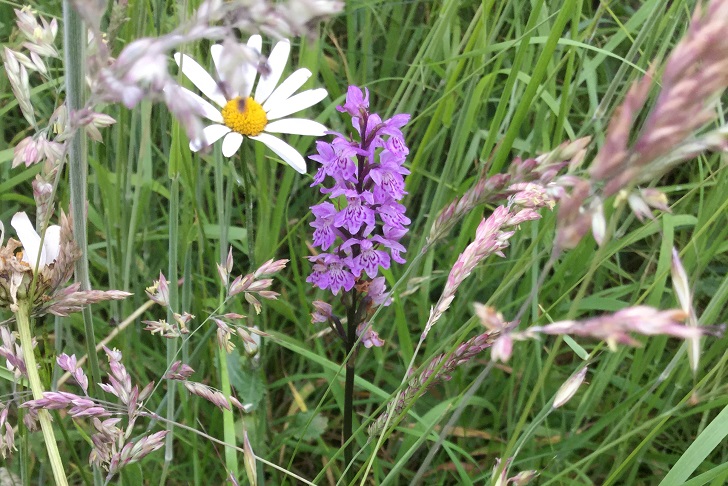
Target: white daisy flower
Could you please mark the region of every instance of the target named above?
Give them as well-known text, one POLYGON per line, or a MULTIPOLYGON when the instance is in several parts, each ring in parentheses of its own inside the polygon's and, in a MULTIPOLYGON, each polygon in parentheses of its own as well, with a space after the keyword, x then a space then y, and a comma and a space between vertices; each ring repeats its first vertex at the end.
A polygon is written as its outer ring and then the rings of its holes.
MULTIPOLYGON (((301 118, 284 118, 292 114, 314 105, 326 97, 327 91, 322 88, 308 90, 293 95, 313 74, 307 69, 303 68, 296 71, 276 87, 287 62, 291 44, 285 39, 274 46, 268 59, 270 73, 259 78, 255 92, 251 95, 257 72, 256 68, 248 64, 242 65, 242 86, 232 88, 230 93, 224 93, 220 85, 227 86, 220 62, 223 46, 219 44, 211 46, 211 53, 220 83, 216 82, 210 74, 189 56, 179 53, 174 54, 174 59, 186 77, 208 98, 217 105, 219 109, 192 92, 183 88, 185 93, 197 102, 205 117, 214 122, 203 130, 205 140, 194 140, 190 142, 190 149, 195 152, 222 138, 222 154, 228 158, 237 152, 246 136, 264 144, 300 173, 306 173, 304 157, 290 145, 272 134, 290 134, 314 136, 323 136, 327 130, 325 126, 312 120, 301 118)), ((254 34, 246 44, 261 53, 262 37, 254 34)))

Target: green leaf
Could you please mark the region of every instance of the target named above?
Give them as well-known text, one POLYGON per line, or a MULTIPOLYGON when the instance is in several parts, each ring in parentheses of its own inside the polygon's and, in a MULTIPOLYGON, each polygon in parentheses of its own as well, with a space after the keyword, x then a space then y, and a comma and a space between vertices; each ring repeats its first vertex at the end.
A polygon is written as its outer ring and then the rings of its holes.
POLYGON ((236 349, 227 356, 231 384, 239 395, 237 397, 243 404, 252 403, 256 409, 258 405, 262 400, 265 394, 265 384, 261 378, 259 370, 253 369, 241 356, 237 349, 236 349))
POLYGON ((658 485, 662 486, 682 485, 716 447, 721 444, 728 434, 728 407, 727 405, 703 431, 683 454, 664 478, 658 485))
POLYGON ((309 442, 319 438, 326 430, 328 426, 328 419, 319 413, 315 413, 311 411, 297 413, 293 420, 291 432, 294 438, 309 442))

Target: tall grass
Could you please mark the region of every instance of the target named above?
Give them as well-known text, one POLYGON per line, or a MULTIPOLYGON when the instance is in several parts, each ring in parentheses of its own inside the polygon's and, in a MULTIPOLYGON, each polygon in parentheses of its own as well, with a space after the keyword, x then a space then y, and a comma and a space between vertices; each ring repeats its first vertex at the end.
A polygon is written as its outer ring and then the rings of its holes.
MULTIPOLYGON (((406 204, 412 223, 406 244, 409 265, 384 272, 390 287, 397 285, 395 301, 372 321, 386 345, 358 351, 354 409, 357 484, 481 484, 493 482, 496 458, 512 458, 511 472, 538 470, 537 484, 722 484, 728 480, 727 337, 704 339, 698 373, 691 373, 684 343, 665 337, 640 338, 643 347, 609 350, 603 342, 554 337, 517 343, 509 363, 492 365, 487 352, 418 399, 395 429, 368 442, 366 428, 401 387, 410 361, 418 369, 439 354, 451 352, 481 326, 473 316, 472 302, 488 303, 512 319, 527 302, 521 325, 610 312, 641 303, 664 309, 678 306, 670 281, 671 250, 678 247, 694 292, 694 303, 702 325, 725 323, 728 288, 728 177, 722 154, 701 156, 649 185, 667 193, 672 211, 644 224, 624 213, 616 222, 614 237, 599 250, 591 236, 560 257, 540 288, 535 286, 552 251, 556 214, 543 210, 543 219, 522 225, 503 258, 489 258, 461 287, 451 307, 414 357, 415 344, 452 266, 492 207, 477 207, 443 241, 418 258, 433 220, 444 206, 474 184, 480 174, 506 171, 514 156, 530 157, 553 149, 563 141, 590 134, 600 146, 610 116, 632 82, 663 58, 685 31, 695 1, 606 2, 525 0, 469 2, 393 2, 357 0, 347 3, 343 14, 321 25, 319 38, 293 40, 294 63, 315 72, 310 85, 323 85, 330 92, 321 109, 307 113, 338 132, 351 130, 333 106, 342 103, 349 83, 369 88, 373 111, 389 116, 402 112, 413 114, 405 133, 410 150, 406 204), (588 361, 587 385, 566 405, 553 412, 550 401, 563 382, 588 361)), ((291 260, 275 284, 282 297, 264 303, 260 316, 241 299, 228 306, 267 333, 256 358, 248 359, 239 347, 226 357, 230 382, 240 400, 255 405, 252 414, 234 416, 238 446, 246 429, 255 454, 317 484, 343 484, 343 452, 340 442, 344 396, 343 347, 334 335, 310 324, 311 301, 330 297, 306 284, 311 250, 310 207, 320 201, 310 179, 285 168, 261 144, 247 144, 229 164, 218 152, 204 158, 188 152, 183 133, 163 106, 144 103, 132 110, 110 105, 107 111, 118 123, 103 131, 104 144, 89 143, 88 261, 92 288, 116 288, 135 293, 125 301, 91 308, 97 342, 147 301, 144 290, 161 271, 178 270, 179 307, 197 316, 198 325, 218 306, 220 289, 215 266, 230 244, 236 257, 234 274, 246 274, 271 257, 291 260)), ((227 480, 225 448, 187 429, 176 428, 169 454, 156 453, 122 471, 118 484, 216 484, 227 480)), ((38 168, 11 169, 12 148, 28 130, 4 76, 0 78, 0 220, 33 203, 30 182, 38 168)), ((159 380, 167 366, 167 342, 144 331, 140 320, 163 318, 158 308, 150 308, 109 343, 120 350, 136 383, 159 380)), ((173 420, 222 440, 224 414, 212 405, 173 387, 166 396, 160 389, 146 405, 164 417, 170 403, 173 420)), ((180 2, 132 1, 113 51, 136 38, 172 30, 191 7, 180 2)), ((219 388, 220 364, 212 327, 208 324, 170 353, 195 368, 197 380, 219 388)), ((54 425, 64 435, 69 483, 87 482, 88 431, 57 415, 54 425)), ((19 453, 3 462, 30 484, 48 476, 40 435, 33 434, 18 444, 19 453)), ((63 352, 86 355, 84 321, 79 314, 63 319, 63 352)), ((55 360, 53 320, 37 322, 42 374, 49 376, 55 360)), ((61 87, 47 81, 33 90, 36 112, 49 117, 61 87)), ((258 461, 260 484, 296 484, 296 480, 258 461)), ((11 43, 13 4, 0 4, 0 39, 11 43)), ((61 178, 56 205, 66 208, 69 200, 68 177, 61 178)), ((45 15, 62 17, 57 2, 40 2, 34 6, 45 15)), ((207 44, 197 43, 186 51, 209 64, 207 44)), ((311 137, 300 137, 293 145, 305 155, 315 151, 311 137)))

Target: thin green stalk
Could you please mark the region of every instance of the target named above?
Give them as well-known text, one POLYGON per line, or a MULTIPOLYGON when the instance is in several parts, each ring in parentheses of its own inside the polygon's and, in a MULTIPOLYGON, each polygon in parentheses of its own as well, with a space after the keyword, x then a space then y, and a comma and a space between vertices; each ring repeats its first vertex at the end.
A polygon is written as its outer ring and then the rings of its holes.
POLYGON ((344 405, 343 430, 342 444, 344 445, 345 449, 344 453, 346 474, 346 483, 349 484, 354 480, 355 472, 351 465, 353 460, 354 442, 352 439, 353 421, 353 403, 355 372, 356 353, 352 352, 357 341, 356 331, 357 323, 356 321, 357 293, 355 289, 351 293, 352 302, 347 312, 346 353, 346 367, 344 405))
MULTIPOLYGON (((39 374, 32 344, 30 314, 32 303, 26 300, 21 300, 18 304, 15 315, 28 378, 34 400, 42 399, 44 393, 39 374)), ((38 411, 38 417, 50 461, 51 467, 56 484, 60 486, 68 484, 53 429, 49 412, 43 409, 38 411)))
POLYGON ((251 176, 246 167, 243 167, 242 174, 243 187, 244 191, 245 221, 245 227, 247 231, 248 249, 248 257, 251 268, 255 266, 255 260, 254 253, 255 245, 255 230, 253 222, 253 204, 251 195, 252 193, 252 185, 251 176))
MULTIPOLYGON (((177 262, 178 258, 179 218, 179 173, 174 173, 171 178, 168 231, 169 231, 168 254, 168 281, 173 283, 169 288, 169 295, 170 305, 167 311, 167 322, 174 322, 174 309, 179 309, 178 302, 178 267, 177 262)), ((165 423, 167 432, 165 439, 165 460, 160 485, 165 483, 166 475, 174 457, 174 432, 175 400, 177 389, 177 382, 173 380, 168 380, 166 416, 167 420, 165 423)), ((166 345, 166 354, 167 368, 169 368, 175 360, 178 352, 178 343, 176 339, 168 339, 166 345)))
MULTIPOLYGON (((224 265, 227 257, 228 227, 228 212, 229 204, 225 204, 229 198, 226 193, 231 193, 230 182, 226 189, 224 182, 224 170, 222 158, 218 152, 216 159, 215 172, 215 182, 216 200, 220 233, 219 261, 224 265)), ((223 410, 223 437, 226 445, 225 452, 225 459, 227 471, 237 479, 239 475, 237 456, 235 448, 236 444, 234 416, 231 410, 223 410)), ((220 378, 221 390, 225 397, 231 397, 231 387, 228 369, 227 352, 218 346, 218 356, 220 371, 220 378)), ((225 289, 221 289, 220 304, 224 303, 225 295, 225 289)))
MULTIPOLYGON (((87 195, 87 148, 84 130, 76 130, 69 144, 69 168, 70 202, 73 219, 73 231, 75 241, 81 252, 81 256, 75 264, 75 279, 81 284, 81 290, 90 290, 90 286, 87 247, 86 209, 87 195)), ((64 50, 66 97, 69 112, 82 109, 85 103, 85 49, 87 41, 86 32, 81 18, 73 9, 69 0, 65 0, 63 4, 64 34, 64 50)), ((89 384, 91 396, 95 395, 97 383, 101 382, 101 375, 97 355, 95 350, 96 346, 91 310, 87 306, 83 311, 84 328, 91 379, 89 384)))

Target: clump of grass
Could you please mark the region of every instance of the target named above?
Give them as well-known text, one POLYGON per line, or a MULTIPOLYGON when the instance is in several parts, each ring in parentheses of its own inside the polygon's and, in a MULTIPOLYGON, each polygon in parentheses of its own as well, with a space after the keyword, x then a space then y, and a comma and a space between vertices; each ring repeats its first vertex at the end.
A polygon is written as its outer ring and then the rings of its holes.
MULTIPOLYGON (((0 7, 8 21, 0 27, 6 76, 1 77, 0 221, 20 211, 34 212, 40 238, 70 201, 79 248, 64 259, 42 259, 43 243, 6 244, 0 275, 3 326, 0 353, 6 360, 0 446, 7 471, 29 484, 54 474, 59 483, 141 482, 315 484, 474 484, 537 481, 541 484, 697 483, 725 480, 725 305, 728 295, 726 170, 720 154, 727 147, 721 100, 728 80, 723 54, 728 2, 648 1, 640 5, 563 1, 461 3, 203 2, 195 9, 156 2, 119 2, 106 11, 68 1, 65 14, 85 23, 74 39, 86 54, 72 55, 56 38, 72 24, 56 4, 41 1, 36 12, 0 7), (246 144, 230 159, 214 144, 200 153, 189 151, 208 123, 171 58, 180 49, 220 76, 206 95, 248 72, 217 66, 242 65, 267 73, 280 59, 260 57, 280 36, 291 39, 292 61, 281 79, 301 67, 312 73, 303 90, 326 88, 323 105, 300 115, 341 134, 344 141, 357 129, 342 112, 349 84, 368 89, 370 108, 385 120, 403 112, 413 115, 401 132, 410 152, 404 164, 407 263, 382 269, 376 279, 363 270, 334 296, 306 282, 318 244, 310 228, 325 200, 311 186, 314 163, 303 176, 277 162, 294 160, 258 144, 246 144), (36 305, 15 307, 12 272, 28 274, 31 293, 51 281, 22 259, 34 250, 49 276, 83 254, 74 287, 41 293, 36 305), (29 432, 40 417, 46 443, 63 440, 67 454, 54 453, 49 473, 40 436, 29 432), (238 41, 239 32, 268 34, 262 49, 238 41), (76 314, 86 303, 127 296, 76 314), (214 59, 209 44, 222 44, 225 55, 214 59)), ((313 138, 287 137, 292 149, 305 156, 315 153, 313 138)), ((352 243, 341 248, 339 258, 357 258, 363 250, 352 243)), ((345 199, 336 194, 329 203, 338 211, 345 199)))

